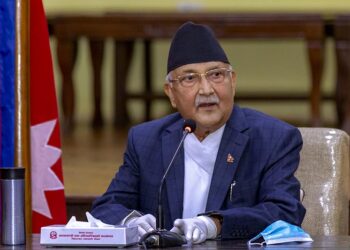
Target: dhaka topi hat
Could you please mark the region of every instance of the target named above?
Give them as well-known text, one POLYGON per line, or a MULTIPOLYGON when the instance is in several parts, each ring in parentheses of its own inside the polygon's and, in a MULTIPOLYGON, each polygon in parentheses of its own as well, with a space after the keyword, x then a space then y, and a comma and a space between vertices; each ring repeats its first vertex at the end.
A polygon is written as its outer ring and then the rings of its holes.
POLYGON ((208 26, 204 25, 196 24, 192 22, 185 22, 177 31, 174 36, 170 46, 168 58, 167 73, 177 68, 187 64, 208 62, 211 61, 219 61, 230 64, 224 51, 217 40, 212 30, 208 26))

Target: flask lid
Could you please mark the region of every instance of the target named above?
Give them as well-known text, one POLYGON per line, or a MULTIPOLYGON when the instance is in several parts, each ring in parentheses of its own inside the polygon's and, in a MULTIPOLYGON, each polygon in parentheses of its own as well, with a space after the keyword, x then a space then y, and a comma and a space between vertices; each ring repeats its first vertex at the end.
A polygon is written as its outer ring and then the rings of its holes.
POLYGON ((19 167, 3 167, 5 168, 0 168, 0 179, 24 179, 25 173, 25 168, 19 167))

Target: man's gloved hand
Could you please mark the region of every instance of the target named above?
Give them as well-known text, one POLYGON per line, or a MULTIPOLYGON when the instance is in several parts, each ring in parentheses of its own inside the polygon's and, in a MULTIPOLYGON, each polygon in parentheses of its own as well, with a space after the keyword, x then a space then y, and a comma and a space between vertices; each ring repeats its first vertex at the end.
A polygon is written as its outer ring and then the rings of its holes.
POLYGON ((126 221, 125 225, 129 227, 132 226, 138 226, 138 230, 139 234, 140 237, 147 233, 156 229, 156 219, 153 215, 149 214, 147 214, 140 217, 135 217, 131 218, 126 221))
POLYGON ((172 232, 176 232, 176 233, 185 235, 187 241, 196 244, 204 242, 207 239, 213 239, 217 237, 217 229, 215 223, 212 219, 207 216, 199 216, 197 217, 185 219, 178 219, 174 221, 174 226, 171 230, 172 232))

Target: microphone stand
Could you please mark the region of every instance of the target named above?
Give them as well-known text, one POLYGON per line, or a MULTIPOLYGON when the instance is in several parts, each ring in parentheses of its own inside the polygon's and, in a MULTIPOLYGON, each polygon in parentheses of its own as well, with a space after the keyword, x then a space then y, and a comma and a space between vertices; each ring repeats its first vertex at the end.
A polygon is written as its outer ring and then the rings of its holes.
POLYGON ((185 129, 183 133, 183 135, 179 144, 168 166, 163 176, 158 192, 158 212, 157 229, 163 229, 164 227, 164 219, 162 201, 162 193, 165 180, 168 173, 178 153, 178 152, 183 144, 186 137, 186 136, 191 132, 185 129))
POLYGON ((164 228, 164 219, 162 201, 162 193, 165 180, 168 173, 181 147, 182 146, 187 135, 195 130, 195 122, 192 120, 186 120, 183 127, 183 135, 179 144, 165 172, 162 178, 159 189, 158 194, 158 208, 157 225, 157 229, 142 236, 139 242, 145 246, 150 248, 154 247, 158 247, 162 248, 169 247, 181 246, 187 243, 186 239, 182 236, 177 233, 169 231, 164 228))

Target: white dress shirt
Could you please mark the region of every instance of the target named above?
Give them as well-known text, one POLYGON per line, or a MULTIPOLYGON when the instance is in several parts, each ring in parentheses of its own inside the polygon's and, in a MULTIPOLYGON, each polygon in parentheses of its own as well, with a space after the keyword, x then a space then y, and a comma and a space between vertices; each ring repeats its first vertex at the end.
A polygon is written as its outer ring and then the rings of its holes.
POLYGON ((188 135, 184 141, 185 163, 184 197, 183 204, 183 218, 191 218, 197 216, 197 214, 205 212, 213 171, 219 147, 225 126, 224 124, 222 127, 207 136, 203 141, 199 141, 197 137, 193 133, 188 135))

